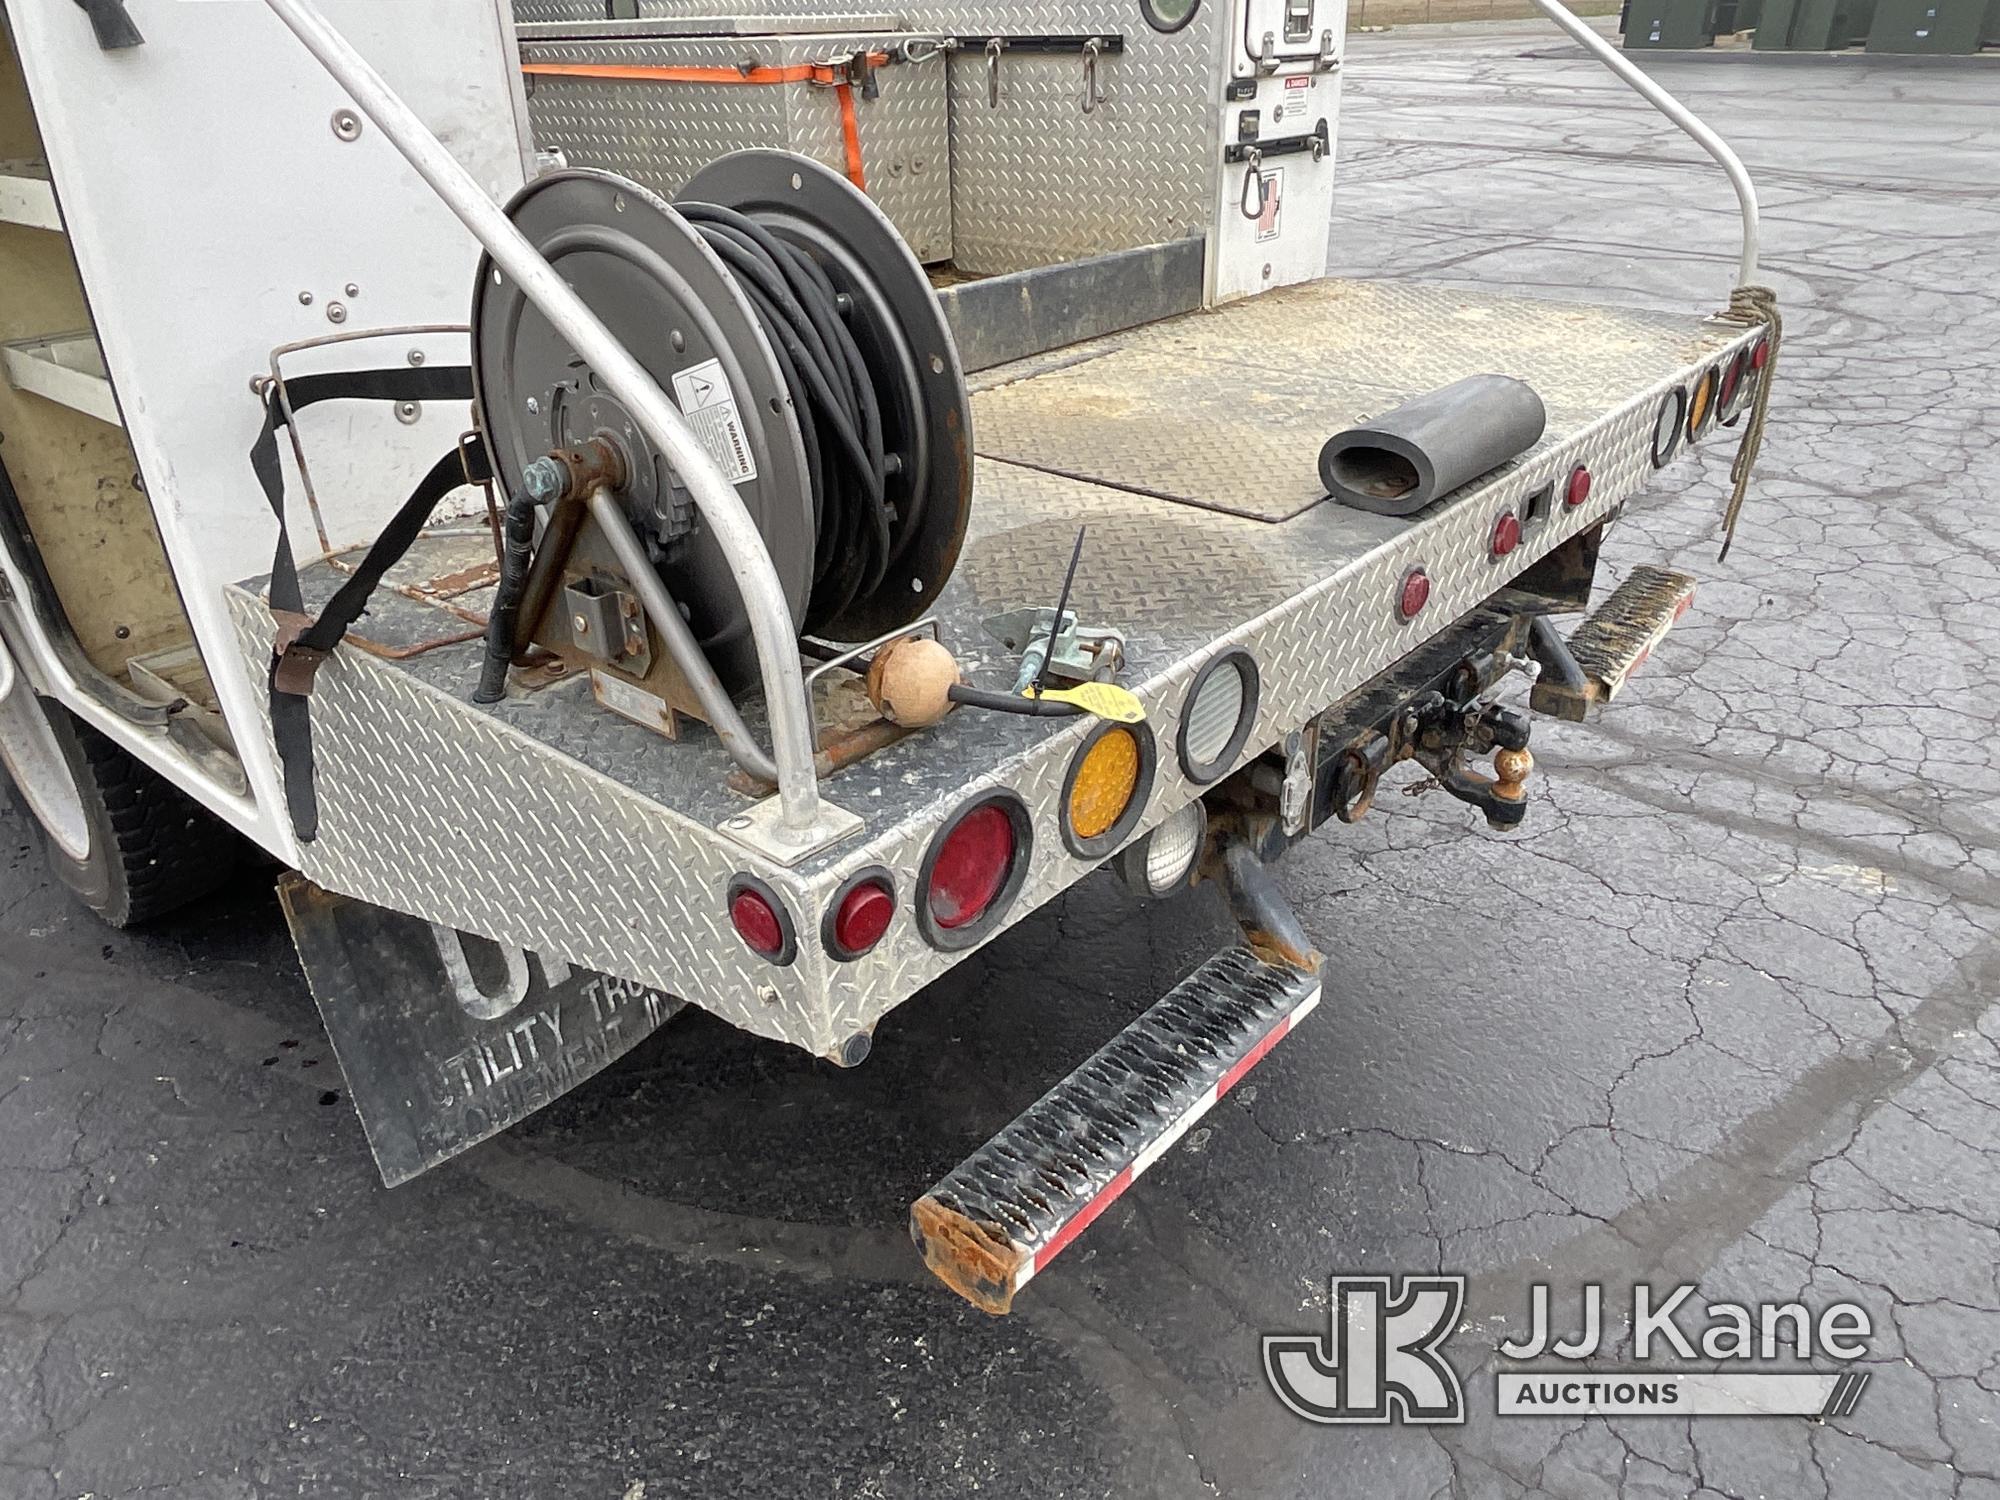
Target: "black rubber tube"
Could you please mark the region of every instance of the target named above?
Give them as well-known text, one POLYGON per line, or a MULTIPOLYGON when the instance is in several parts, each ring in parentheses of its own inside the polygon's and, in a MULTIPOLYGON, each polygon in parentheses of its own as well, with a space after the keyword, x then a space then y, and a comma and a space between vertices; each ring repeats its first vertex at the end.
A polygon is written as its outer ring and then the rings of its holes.
POLYGON ((1468 377, 1406 403, 1369 422, 1336 434, 1322 448, 1318 468, 1330 495, 1342 503, 1378 514, 1405 517, 1534 447, 1546 428, 1546 411, 1540 398, 1527 383, 1507 376, 1487 374, 1468 377))
POLYGON ((488 618, 485 651, 479 682, 472 697, 479 704, 497 703, 504 697, 508 670, 512 659, 516 622, 529 571, 534 535, 535 501, 525 493, 510 497, 504 514, 500 575, 488 618))

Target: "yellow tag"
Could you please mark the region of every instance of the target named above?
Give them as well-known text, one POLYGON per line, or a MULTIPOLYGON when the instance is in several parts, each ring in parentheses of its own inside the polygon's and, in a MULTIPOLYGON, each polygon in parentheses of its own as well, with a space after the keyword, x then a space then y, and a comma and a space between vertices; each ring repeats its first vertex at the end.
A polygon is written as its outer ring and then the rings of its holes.
POLYGON ((1054 701, 1071 703, 1099 718, 1120 723, 1140 723, 1146 718, 1143 707, 1135 695, 1125 688, 1109 683, 1087 682, 1074 687, 1048 690, 1037 695, 1031 692, 1024 695, 1054 701))

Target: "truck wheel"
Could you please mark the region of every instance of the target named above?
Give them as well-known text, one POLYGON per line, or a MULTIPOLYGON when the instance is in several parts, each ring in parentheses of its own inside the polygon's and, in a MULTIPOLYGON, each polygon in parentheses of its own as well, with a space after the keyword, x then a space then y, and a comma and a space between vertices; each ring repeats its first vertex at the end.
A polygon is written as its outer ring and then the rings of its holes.
POLYGON ((0 703, 0 755, 21 799, 43 829, 50 866, 58 878, 107 923, 121 929, 165 914, 215 889, 234 871, 242 850, 237 835, 177 788, 58 705, 43 701, 21 684, 0 703))

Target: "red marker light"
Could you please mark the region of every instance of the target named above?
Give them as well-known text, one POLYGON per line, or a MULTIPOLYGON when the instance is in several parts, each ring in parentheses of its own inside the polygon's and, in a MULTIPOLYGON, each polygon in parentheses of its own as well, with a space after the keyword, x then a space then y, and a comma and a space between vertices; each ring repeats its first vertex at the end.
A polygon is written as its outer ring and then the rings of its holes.
POLYGON ((1491 552, 1496 557, 1505 557, 1518 547, 1523 532, 1519 519, 1511 510, 1502 514, 1496 522, 1491 539, 1491 552))
POLYGON ((1767 365, 1770 353, 1769 341, 1767 337, 1758 341, 1751 350, 1749 362, 1753 370, 1761 371, 1767 365))
POLYGON ((835 911, 831 932, 833 948, 837 957, 848 958, 858 957, 874 947, 886 933, 894 914, 894 899, 886 885, 878 881, 870 880, 856 886, 846 894, 835 911))
POLYGON ((1400 586, 1398 598, 1398 609, 1401 616, 1406 621, 1413 618, 1424 609, 1429 600, 1431 585, 1427 574, 1421 567, 1411 569, 1404 577, 1400 586))
POLYGON ((738 890, 730 900, 729 912, 732 925, 752 951, 767 959, 779 959, 787 946, 784 924, 770 901, 756 889, 746 887, 738 890))
POLYGON ((1565 491, 1565 505, 1572 508, 1580 506, 1588 499, 1591 492, 1592 482, 1590 473, 1586 467, 1579 465, 1572 472, 1565 491))

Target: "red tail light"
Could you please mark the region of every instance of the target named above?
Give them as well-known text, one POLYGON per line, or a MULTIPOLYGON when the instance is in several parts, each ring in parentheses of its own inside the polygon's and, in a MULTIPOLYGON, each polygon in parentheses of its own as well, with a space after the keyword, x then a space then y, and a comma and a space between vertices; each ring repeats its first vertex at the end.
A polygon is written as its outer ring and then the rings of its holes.
POLYGON ((1748 361, 1745 353, 1740 351, 1729 361, 1723 371, 1718 399, 1722 409, 1726 412, 1736 399, 1748 361))
POLYGON ((924 896, 933 924, 948 932, 968 927, 987 912, 1002 889, 1013 866, 1017 845, 1013 820, 1002 806, 986 803, 963 816, 937 846, 924 896))

